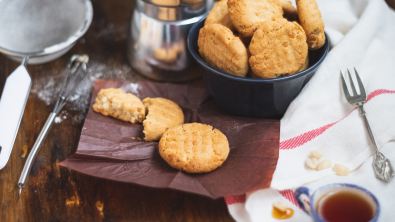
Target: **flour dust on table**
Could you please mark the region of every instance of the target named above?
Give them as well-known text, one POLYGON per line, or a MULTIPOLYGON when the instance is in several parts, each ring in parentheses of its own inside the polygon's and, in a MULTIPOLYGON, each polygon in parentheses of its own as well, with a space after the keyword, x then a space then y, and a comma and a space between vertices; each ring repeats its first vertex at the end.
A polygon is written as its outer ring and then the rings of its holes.
MULTIPOLYGON (((66 104, 65 110, 60 113, 55 120, 55 123, 61 123, 65 119, 72 117, 75 121, 80 122, 84 119, 89 105, 89 101, 94 83, 97 79, 109 79, 126 80, 125 73, 131 72, 131 68, 129 66, 125 65, 120 68, 109 67, 102 63, 95 61, 90 61, 88 67, 88 76, 81 82, 79 84, 74 95, 70 97, 70 101, 66 104), (76 117, 65 111, 77 111, 76 117)), ((53 75, 41 75, 43 76, 32 83, 31 96, 36 96, 48 106, 54 106, 61 86, 64 72, 61 70, 57 72, 51 71, 53 75)), ((131 85, 124 86, 132 91, 137 91, 138 85, 131 85)), ((46 72, 43 69, 42 72, 46 72)))

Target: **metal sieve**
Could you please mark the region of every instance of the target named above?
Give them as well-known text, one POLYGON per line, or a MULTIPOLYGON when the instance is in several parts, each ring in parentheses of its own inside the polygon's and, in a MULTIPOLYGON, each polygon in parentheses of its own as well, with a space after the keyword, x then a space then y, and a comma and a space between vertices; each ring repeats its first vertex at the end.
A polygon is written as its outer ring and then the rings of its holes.
POLYGON ((0 52, 14 59, 21 61, 23 57, 29 57, 29 64, 34 64, 47 62, 56 58, 67 52, 74 44, 87 30, 92 20, 93 12, 92 6, 90 0, 0 0, 0 52))
POLYGON ((87 30, 91 23, 93 16, 93 9, 90 0, 0 0, 0 52, 17 61, 22 61, 22 63, 14 72, 10 74, 6 81, 0 102, 0 170, 4 167, 8 161, 10 155, 23 113, 26 102, 30 91, 31 79, 25 66, 28 64, 35 64, 44 63, 55 59, 66 53, 87 30))

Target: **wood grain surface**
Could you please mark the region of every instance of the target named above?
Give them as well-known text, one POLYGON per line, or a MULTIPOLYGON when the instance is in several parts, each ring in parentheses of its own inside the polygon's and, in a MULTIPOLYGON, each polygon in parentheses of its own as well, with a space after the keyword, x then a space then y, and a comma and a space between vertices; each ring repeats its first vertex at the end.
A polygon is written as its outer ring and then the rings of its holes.
MULTIPOLYGON (((17 182, 26 159, 23 148, 26 144, 28 154, 54 105, 53 101, 48 105, 37 92, 30 94, 11 156, 10 160, 4 169, 0 171, 0 221, 154 221, 233 221, 223 199, 214 200, 201 196, 165 189, 156 189, 99 179, 81 174, 63 167, 58 167, 56 163, 61 162, 76 151, 83 123, 83 118, 88 108, 71 110, 67 110, 67 118, 60 123, 54 124, 38 155, 21 196, 19 199, 17 182)), ((33 81, 32 89, 39 88, 45 79, 51 79, 52 75, 59 74, 63 72, 71 55, 87 53, 90 57, 90 63, 97 72, 112 72, 112 76, 103 74, 102 78, 117 80, 146 80, 129 67, 126 57, 126 37, 133 1, 115 0, 107 1, 93 0, 94 14, 93 22, 87 33, 67 54, 56 60, 42 65, 29 65, 28 69, 33 81)), ((19 64, 0 54, 0 95, 3 90, 5 79, 19 64)), ((201 80, 186 84, 203 87, 201 80)))

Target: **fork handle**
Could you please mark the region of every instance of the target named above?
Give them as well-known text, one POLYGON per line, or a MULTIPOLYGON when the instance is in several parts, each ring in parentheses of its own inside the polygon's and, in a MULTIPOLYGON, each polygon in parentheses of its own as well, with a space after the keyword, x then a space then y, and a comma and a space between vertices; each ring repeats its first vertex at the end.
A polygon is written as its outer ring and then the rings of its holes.
POLYGON ((375 139, 372 131, 370 126, 366 115, 367 115, 363 107, 363 105, 361 105, 359 106, 358 107, 360 111, 360 113, 363 118, 365 125, 366 129, 367 127, 368 133, 369 135, 372 143, 375 149, 376 154, 378 151, 378 147, 377 147, 375 139))

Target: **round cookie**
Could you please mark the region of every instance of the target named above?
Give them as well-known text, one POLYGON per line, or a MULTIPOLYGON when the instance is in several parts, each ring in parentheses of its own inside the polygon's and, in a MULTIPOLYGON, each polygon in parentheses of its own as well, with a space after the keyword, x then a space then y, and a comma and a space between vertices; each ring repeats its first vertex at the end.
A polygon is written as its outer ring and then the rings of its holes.
POLYGON ((163 98, 151 98, 147 97, 142 101, 146 109, 146 113, 148 113, 145 120, 143 122, 145 138, 146 141, 158 141, 165 132, 172 127, 180 125, 184 123, 184 115, 182 110, 177 104, 170 100, 163 98))
POLYGON ((210 65, 215 68, 230 74, 243 77, 247 74, 249 68, 248 63, 248 57, 247 50, 240 38, 235 36, 230 29, 222 25, 218 24, 208 24, 203 27, 199 32, 198 42, 199 52, 203 59, 210 65))
POLYGON ((278 19, 283 18, 283 13, 282 8, 278 0, 228 0, 228 9, 231 21, 241 36, 247 37, 251 37, 261 24, 266 21, 272 21, 278 19))
POLYGON ((306 36, 301 26, 295 22, 289 22, 285 19, 282 19, 274 21, 270 21, 263 23, 261 27, 256 31, 249 46, 249 50, 251 54, 249 61, 251 68, 256 75, 263 78, 273 78, 285 75, 291 75, 299 71, 303 65, 305 63, 308 51, 308 47, 306 41, 306 36))
POLYGON ((228 13, 228 8, 227 4, 228 0, 222 0, 218 2, 217 2, 211 10, 207 17, 205 21, 205 25, 212 24, 220 24, 228 28, 233 31, 235 30, 235 29, 230 19, 230 17, 228 13))
POLYGON ((191 123, 189 124, 185 124, 171 128, 163 135, 159 143, 159 152, 163 159, 172 167, 190 173, 204 173, 209 172, 219 167, 227 158, 230 150, 228 141, 225 135, 217 129, 213 129, 213 126, 197 123, 191 123))
POLYGON ((315 0, 296 0, 297 10, 301 26, 302 26, 306 34, 307 38, 307 43, 310 50, 315 50, 320 48, 325 42, 324 25, 320 11, 317 4, 315 0))

